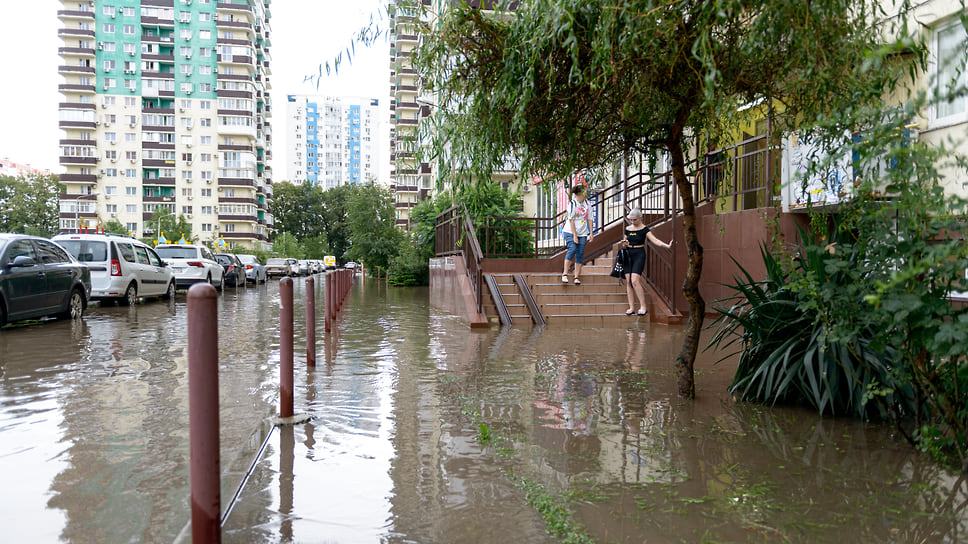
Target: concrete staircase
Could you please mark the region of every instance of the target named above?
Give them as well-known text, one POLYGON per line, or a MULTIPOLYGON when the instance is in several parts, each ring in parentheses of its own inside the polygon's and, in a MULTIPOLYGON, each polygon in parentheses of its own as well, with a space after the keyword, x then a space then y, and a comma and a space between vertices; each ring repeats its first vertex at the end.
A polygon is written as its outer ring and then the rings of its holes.
MULTIPOLYGON (((560 271, 555 273, 528 273, 523 275, 544 317, 548 324, 588 327, 611 327, 634 323, 640 319, 649 319, 650 317, 627 316, 628 302, 625 286, 609 275, 615 257, 606 255, 583 267, 580 285, 574 285, 570 274, 568 284, 562 284, 560 271)), ((532 320, 529 311, 511 274, 493 274, 514 325, 530 324, 532 320)), ((489 294, 485 289, 483 308, 489 320, 498 321, 498 312, 489 294)), ((651 312, 651 299, 648 304, 651 312)))

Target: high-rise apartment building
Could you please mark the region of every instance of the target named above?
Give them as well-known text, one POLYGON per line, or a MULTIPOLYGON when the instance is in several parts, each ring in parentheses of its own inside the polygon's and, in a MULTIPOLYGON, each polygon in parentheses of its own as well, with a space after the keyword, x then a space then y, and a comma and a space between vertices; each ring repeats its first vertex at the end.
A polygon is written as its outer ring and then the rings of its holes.
POLYGON ((410 55, 419 42, 419 7, 397 5, 391 0, 389 8, 391 49, 390 54, 391 129, 390 138, 391 164, 390 179, 396 202, 396 224, 403 228, 409 228, 410 210, 421 200, 428 196, 432 187, 433 169, 429 162, 421 161, 419 150, 421 144, 418 128, 421 119, 432 114, 431 101, 418 102, 421 87, 418 75, 411 62, 410 55))
POLYGON ((294 95, 287 95, 287 180, 295 184, 308 183, 327 189, 342 185, 370 181, 377 182, 380 178, 380 147, 383 143, 380 137, 379 100, 370 98, 294 95))
POLYGON ((138 237, 158 235, 150 219, 157 207, 185 217, 203 243, 221 238, 233 246, 268 247, 273 223, 271 211, 272 177, 267 161, 271 156, 269 81, 269 0, 62 0, 63 9, 59 11, 63 84, 58 87, 64 98, 59 107, 62 135, 60 161, 65 171, 60 178, 66 189, 61 199, 61 232, 74 232, 116 219, 138 237))

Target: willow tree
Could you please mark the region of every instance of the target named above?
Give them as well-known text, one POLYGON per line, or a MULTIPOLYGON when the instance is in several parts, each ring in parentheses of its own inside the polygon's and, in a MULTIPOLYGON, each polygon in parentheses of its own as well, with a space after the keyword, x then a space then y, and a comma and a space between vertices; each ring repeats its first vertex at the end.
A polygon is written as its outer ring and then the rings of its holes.
POLYGON ((682 289, 690 307, 686 333, 675 364, 680 397, 695 397, 693 368, 706 307, 698 288, 703 264, 703 249, 698 238, 687 151, 698 137, 720 140, 738 120, 744 104, 764 103, 776 110, 776 130, 807 122, 824 111, 877 102, 899 79, 885 59, 900 51, 900 46, 882 44, 884 14, 864 0, 527 0, 513 3, 514 10, 481 10, 460 2, 424 28, 425 38, 413 57, 424 85, 437 94, 436 126, 428 132, 441 161, 474 171, 463 179, 487 179, 513 155, 520 158, 524 175, 542 171, 569 172, 581 168, 601 168, 635 151, 654 156, 666 152, 681 201, 688 266, 682 289))

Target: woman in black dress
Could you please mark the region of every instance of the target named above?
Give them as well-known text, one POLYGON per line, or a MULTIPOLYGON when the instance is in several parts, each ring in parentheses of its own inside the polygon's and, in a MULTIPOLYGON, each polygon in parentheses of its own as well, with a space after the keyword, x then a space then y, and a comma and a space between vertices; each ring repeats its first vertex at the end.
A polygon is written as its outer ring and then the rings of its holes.
POLYGON ((625 227, 625 235, 622 241, 622 246, 628 249, 630 260, 630 269, 628 275, 629 280, 626 285, 629 305, 626 315, 636 315, 636 296, 640 304, 637 315, 646 315, 648 311, 645 289, 645 281, 642 275, 646 259, 646 244, 647 240, 660 247, 671 250, 671 243, 664 242, 657 238, 642 221, 642 212, 638 209, 632 209, 628 215, 629 225, 625 227))

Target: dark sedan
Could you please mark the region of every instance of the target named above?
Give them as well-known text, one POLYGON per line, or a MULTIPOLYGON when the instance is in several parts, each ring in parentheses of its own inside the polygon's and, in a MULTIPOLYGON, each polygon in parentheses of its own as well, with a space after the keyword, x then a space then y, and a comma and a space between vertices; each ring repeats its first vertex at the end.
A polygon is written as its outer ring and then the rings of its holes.
POLYGON ((46 238, 16 234, 0 233, 0 326, 9 322, 50 316, 75 319, 81 317, 87 306, 91 289, 90 271, 88 266, 77 261, 66 250, 46 238))
POLYGON ((246 282, 246 278, 245 267, 240 260, 235 254, 223 253, 216 253, 215 256, 216 261, 223 266, 224 271, 224 284, 228 287, 233 287, 244 286, 246 282))

